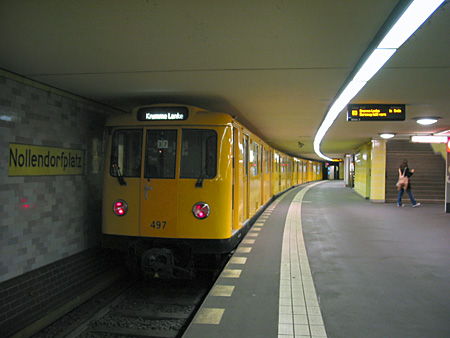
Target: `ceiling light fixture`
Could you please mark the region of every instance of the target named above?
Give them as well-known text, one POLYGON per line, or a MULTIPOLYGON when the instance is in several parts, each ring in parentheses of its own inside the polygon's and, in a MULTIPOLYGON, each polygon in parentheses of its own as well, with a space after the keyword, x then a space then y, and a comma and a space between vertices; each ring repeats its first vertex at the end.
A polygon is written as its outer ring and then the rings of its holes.
POLYGON ((389 139, 394 137, 396 135, 393 133, 380 133, 379 136, 384 139, 389 139))
POLYGON ((437 136, 431 135, 423 136, 419 136, 415 135, 417 136, 411 136, 411 142, 416 143, 447 143, 448 141, 448 137, 446 136, 437 136))
POLYGON ((433 134, 435 135, 438 136, 450 136, 450 129, 448 129, 443 131, 433 134))
POLYGON ((416 122, 419 124, 424 125, 430 125, 435 123, 441 118, 435 117, 422 117, 420 118, 416 118, 416 122))
MULTIPOLYGON (((332 159, 321 153, 320 146, 324 136, 342 110, 358 93, 373 76, 377 73, 396 51, 434 12, 445 0, 414 0, 406 9, 394 24, 389 29, 387 21, 383 27, 390 30, 380 40, 377 36, 363 55, 369 55, 357 70, 356 74, 352 73, 336 96, 336 98, 328 110, 316 134, 314 141, 314 150, 318 156, 326 160, 331 161, 332 159)), ((402 2, 404 7, 407 2, 402 2)))

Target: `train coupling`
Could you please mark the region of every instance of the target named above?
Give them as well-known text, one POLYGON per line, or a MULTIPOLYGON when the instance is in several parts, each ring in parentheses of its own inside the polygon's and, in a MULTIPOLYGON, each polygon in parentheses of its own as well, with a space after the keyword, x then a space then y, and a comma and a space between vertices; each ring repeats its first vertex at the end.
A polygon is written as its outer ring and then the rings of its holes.
POLYGON ((143 252, 141 259, 141 269, 144 275, 148 278, 174 279, 183 278, 189 279, 194 277, 195 273, 194 274, 193 264, 188 264, 185 268, 176 264, 175 257, 171 249, 165 248, 153 248, 143 252))

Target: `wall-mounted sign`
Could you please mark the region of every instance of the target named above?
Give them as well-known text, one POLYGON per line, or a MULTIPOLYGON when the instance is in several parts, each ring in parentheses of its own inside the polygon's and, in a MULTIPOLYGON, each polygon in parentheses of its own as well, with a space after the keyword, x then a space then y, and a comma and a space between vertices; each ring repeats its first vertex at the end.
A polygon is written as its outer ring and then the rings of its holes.
POLYGON ((348 104, 348 110, 347 121, 405 121, 405 104, 348 104))
POLYGON ((186 120, 188 117, 188 113, 189 111, 187 107, 150 107, 146 108, 142 108, 138 110, 137 115, 137 119, 140 121, 169 121, 186 120))
POLYGON ((9 143, 9 176, 33 176, 56 175, 80 175, 84 174, 85 159, 84 150, 61 148, 48 147, 31 145, 17 144, 9 143))

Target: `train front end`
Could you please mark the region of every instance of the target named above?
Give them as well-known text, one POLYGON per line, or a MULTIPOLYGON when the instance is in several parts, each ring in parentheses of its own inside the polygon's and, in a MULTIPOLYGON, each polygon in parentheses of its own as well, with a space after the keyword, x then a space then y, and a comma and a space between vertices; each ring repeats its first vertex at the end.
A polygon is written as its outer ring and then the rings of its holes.
POLYGON ((105 166, 103 196, 103 232, 106 245, 127 250, 128 264, 133 270, 141 270, 146 276, 164 278, 176 278, 191 277, 195 271, 194 260, 195 255, 219 255, 230 251, 234 245, 232 223, 232 118, 225 114, 207 112, 195 107, 175 105, 154 105, 135 108, 131 114, 111 118, 108 122, 108 141, 105 166))

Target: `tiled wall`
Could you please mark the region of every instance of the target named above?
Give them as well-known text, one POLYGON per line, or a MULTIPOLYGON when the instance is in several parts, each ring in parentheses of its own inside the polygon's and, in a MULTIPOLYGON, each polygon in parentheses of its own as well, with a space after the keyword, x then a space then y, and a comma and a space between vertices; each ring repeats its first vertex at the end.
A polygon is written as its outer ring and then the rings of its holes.
POLYGON ((121 258, 117 253, 111 251, 96 249, 89 249, 40 268, 11 279, 0 284, 0 337, 28 337, 49 324, 56 315, 48 315, 54 311, 61 315, 63 310, 68 311, 81 303, 89 297, 86 293, 91 294, 99 291, 107 286, 110 281, 115 279, 117 275, 117 266, 123 266, 121 258))
POLYGON ((386 169, 386 140, 372 140, 371 161, 371 181, 370 198, 371 202, 378 203, 385 203, 385 191, 386 169))
POLYGON ((355 177, 354 188, 356 192, 365 198, 369 198, 370 190, 370 155, 371 149, 370 144, 366 144, 357 150, 355 154, 355 177))
POLYGON ((386 140, 372 140, 371 143, 368 143, 360 147, 355 154, 355 191, 363 197, 369 199, 374 203, 385 203, 385 197, 386 159, 386 140))
POLYGON ((79 252, 98 244, 101 227, 101 169, 103 145, 103 127, 105 119, 112 112, 99 105, 19 77, 0 70, 0 267, 0 283, 7 280, 79 252), (69 176, 9 176, 9 143, 76 149, 82 149, 85 153, 85 175, 69 176))

